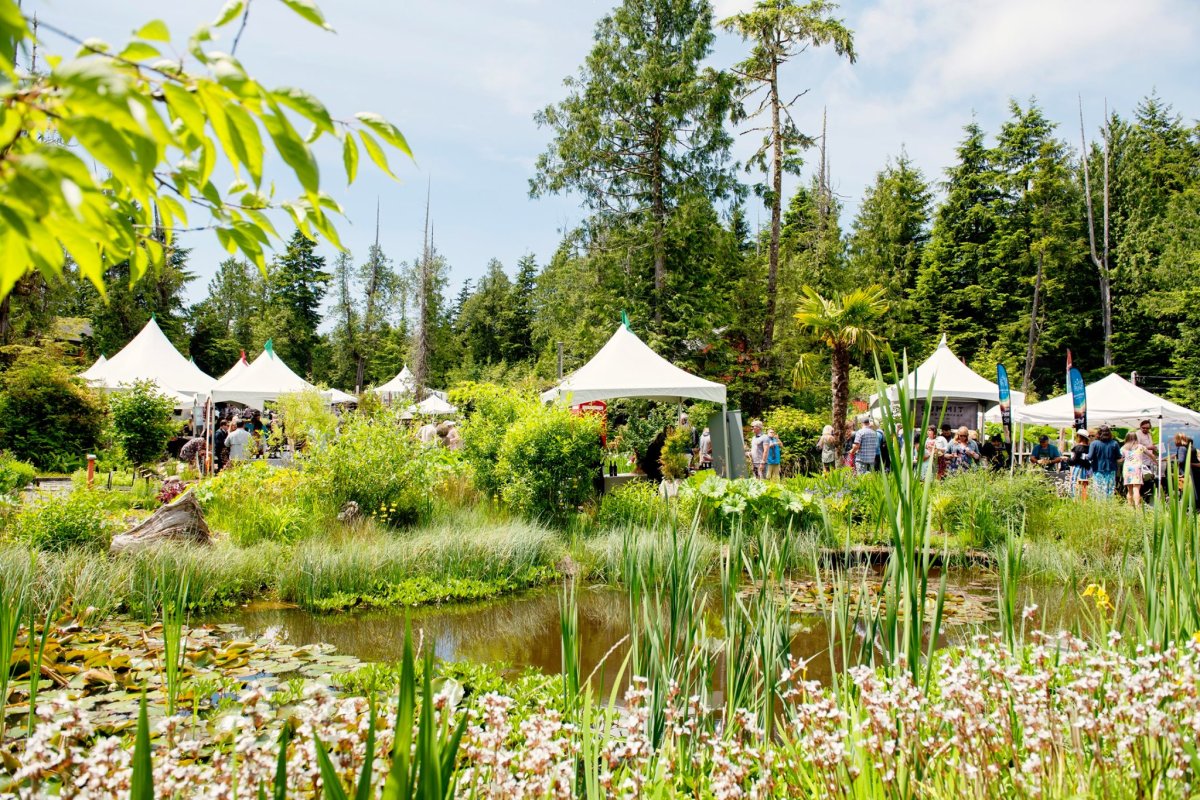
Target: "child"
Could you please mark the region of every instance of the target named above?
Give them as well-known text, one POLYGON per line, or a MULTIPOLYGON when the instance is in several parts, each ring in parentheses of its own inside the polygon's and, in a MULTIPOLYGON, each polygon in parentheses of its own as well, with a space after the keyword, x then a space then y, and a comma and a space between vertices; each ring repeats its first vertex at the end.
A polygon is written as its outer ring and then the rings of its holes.
POLYGON ((782 445, 774 429, 767 430, 767 446, 765 476, 767 480, 774 481, 779 481, 781 478, 781 465, 782 445))
POLYGON ((1142 490, 1144 471, 1144 457, 1147 450, 1139 443, 1137 433, 1130 431, 1126 436, 1121 451, 1121 459, 1123 463, 1123 477, 1127 492, 1127 500, 1132 507, 1140 508, 1142 504, 1142 490))
POLYGON ((1088 488, 1091 472, 1089 455, 1090 443, 1088 433, 1081 429, 1075 435, 1075 444, 1072 448, 1069 462, 1072 485, 1075 496, 1082 501, 1087 501, 1088 488))

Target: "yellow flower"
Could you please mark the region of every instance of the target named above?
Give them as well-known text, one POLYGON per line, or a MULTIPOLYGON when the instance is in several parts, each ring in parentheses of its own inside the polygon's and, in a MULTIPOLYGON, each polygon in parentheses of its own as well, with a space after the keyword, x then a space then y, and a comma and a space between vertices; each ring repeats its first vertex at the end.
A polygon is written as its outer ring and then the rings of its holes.
POLYGON ((1097 610, 1115 610, 1109 595, 1104 586, 1096 584, 1089 584, 1081 596, 1085 598, 1093 596, 1095 606, 1097 610))

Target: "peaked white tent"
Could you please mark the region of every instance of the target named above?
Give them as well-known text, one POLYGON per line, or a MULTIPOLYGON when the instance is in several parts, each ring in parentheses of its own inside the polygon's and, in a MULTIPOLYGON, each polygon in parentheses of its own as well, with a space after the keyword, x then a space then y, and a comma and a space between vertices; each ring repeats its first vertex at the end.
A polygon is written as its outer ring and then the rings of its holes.
MULTIPOLYGON (((899 400, 899 387, 903 385, 907 397, 916 401, 920 408, 927 397, 933 401, 934 407, 931 412, 931 420, 935 423, 944 403, 946 420, 953 426, 965 424, 973 428, 980 428, 986 408, 996 405, 999 399, 999 385, 975 372, 958 358, 949 347, 944 335, 932 355, 904 377, 900 383, 887 387, 886 394, 889 403, 899 400)), ((1010 392, 1014 409, 1024 404, 1024 393, 1015 390, 1010 392)), ((880 397, 876 395, 871 398, 872 407, 879 407, 880 397)))
POLYGON ((661 400, 697 399, 724 405, 726 401, 726 386, 691 374, 660 357, 622 323, 609 340, 591 360, 541 396, 546 403, 566 397, 574 404, 619 398, 647 398, 661 400))
POLYGON ((242 351, 237 362, 225 373, 217 380, 217 384, 223 382, 235 376, 244 370, 249 366, 244 351, 242 351))
POLYGON ((382 395, 394 395, 413 394, 415 391, 415 379, 413 374, 405 364, 401 371, 397 375, 387 382, 379 386, 375 387, 373 391, 382 395))
POLYGON ((86 370, 79 374, 85 381, 90 381, 101 376, 103 368, 107 362, 105 355, 101 354, 95 362, 86 370))
MULTIPOLYGON (((1086 387, 1087 412, 1088 425, 1104 424, 1121 427, 1133 427, 1148 418, 1159 428, 1164 424, 1200 426, 1200 414, 1156 395, 1134 384, 1117 374, 1112 374, 1086 387)), ((1064 427, 1071 426, 1074 421, 1074 398, 1068 393, 1014 410, 1014 420, 1025 424, 1064 427)))
POLYGON ((138 334, 120 351, 111 358, 90 368, 87 380, 93 387, 111 391, 128 388, 137 381, 151 381, 170 396, 183 395, 191 396, 206 392, 214 385, 215 381, 179 353, 163 333, 153 316, 138 334))
POLYGON ((358 398, 350 394, 334 388, 321 391, 322 396, 332 405, 338 405, 358 402, 358 398))
POLYGON ((449 403, 447 400, 434 394, 431 394, 419 403, 409 407, 408 411, 412 413, 418 413, 424 415, 435 415, 452 414, 457 412, 457 408, 449 403))
POLYGON ((275 354, 269 341, 265 350, 252 362, 234 374, 232 370, 212 387, 210 397, 214 403, 233 402, 261 409, 266 402, 277 400, 280 395, 315 389, 312 385, 295 373, 275 354))

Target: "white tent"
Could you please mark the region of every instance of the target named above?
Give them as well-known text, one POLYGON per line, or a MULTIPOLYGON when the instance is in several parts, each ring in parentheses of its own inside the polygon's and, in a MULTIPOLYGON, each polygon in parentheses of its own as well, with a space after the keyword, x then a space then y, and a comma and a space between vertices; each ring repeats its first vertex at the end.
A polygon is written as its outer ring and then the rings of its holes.
POLYGON ((212 387, 210 394, 213 403, 234 402, 260 409, 268 402, 276 400, 280 395, 316 389, 312 385, 295 373, 275 354, 269 341, 263 352, 243 369, 229 373, 212 387))
POLYGON ((321 395, 332 405, 338 405, 358 402, 358 398, 350 394, 334 388, 322 390, 321 395))
POLYGON ((92 366, 78 375, 87 382, 97 378, 102 375, 103 368, 107 362, 105 355, 101 354, 92 366))
MULTIPOLYGON (((992 419, 983 413, 984 409, 997 405, 999 398, 999 385, 975 372, 958 358, 949 347, 944 335, 934 352, 921 364, 906 375, 899 384, 904 386, 907 397, 922 405, 928 397, 935 403, 931 411, 931 421, 935 424, 944 404, 946 421, 955 427, 963 423, 972 428, 979 428, 983 418, 992 419)), ((893 384, 887 387, 886 394, 890 403, 899 400, 899 385, 893 384)), ((1014 409, 1024 405, 1024 393, 1013 390, 1010 398, 1014 409)), ((871 397, 871 407, 879 407, 879 394, 871 397)), ((999 421, 998 407, 987 413, 995 412, 995 420, 999 421)))
POLYGON ((439 415, 452 414, 457 412, 457 408, 442 397, 435 394, 431 394, 419 403, 408 408, 410 412, 425 415, 439 415))
POLYGON ((217 380, 217 384, 223 382, 235 376, 244 370, 249 366, 244 351, 242 351, 237 362, 225 373, 217 380))
POLYGON ((415 391, 415 379, 412 373, 405 364, 401 371, 397 375, 387 382, 373 389, 374 392, 384 395, 402 395, 407 394, 412 395, 415 391))
POLYGON ((541 396, 546 403, 566 397, 573 404, 627 397, 673 400, 688 398, 712 402, 722 405, 726 404, 726 386, 691 374, 663 359, 622 324, 605 345, 591 360, 541 396))
POLYGON ((93 365, 88 371, 87 380, 93 387, 111 391, 128 388, 137 381, 151 381, 170 396, 183 395, 190 396, 205 392, 213 386, 215 381, 179 353, 163 333, 153 317, 138 334, 120 351, 111 358, 93 365))
MULTIPOLYGON (((1148 418, 1159 428, 1164 424, 1200 426, 1200 414, 1142 389, 1115 373, 1086 386, 1087 414, 1088 424, 1092 426, 1103 424, 1121 427, 1133 427, 1148 418)), ((1014 420, 1027 425, 1050 425, 1058 427, 1072 426, 1074 419, 1074 405, 1072 396, 1068 393, 1014 411, 1014 420)))

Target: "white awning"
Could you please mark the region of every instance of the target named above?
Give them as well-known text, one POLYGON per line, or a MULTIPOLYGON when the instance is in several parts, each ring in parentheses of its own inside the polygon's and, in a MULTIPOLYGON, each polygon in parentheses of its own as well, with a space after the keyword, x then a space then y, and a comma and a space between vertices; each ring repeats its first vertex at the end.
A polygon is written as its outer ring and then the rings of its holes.
POLYGON ((210 395, 214 403, 233 402, 260 409, 267 403, 278 399, 280 395, 317 389, 294 372, 275 353, 269 341, 265 350, 252 362, 240 370, 236 366, 213 386, 210 395))
MULTIPOLYGON (((1131 383, 1116 373, 1086 386, 1087 420, 1090 426, 1104 424, 1121 427, 1134 427, 1146 418, 1156 425, 1166 424, 1200 426, 1200 414, 1156 395, 1131 383)), ((1074 402, 1070 393, 1014 410, 1014 420, 1025 424, 1064 427, 1074 425, 1074 402)))
MULTIPOLYGON (((998 385, 973 371, 952 352, 943 336, 933 354, 924 362, 905 376, 901 382, 904 386, 908 397, 914 400, 921 400, 930 397, 934 400, 976 400, 992 405, 998 403, 999 397, 998 385)), ((892 403, 899 399, 898 384, 887 386, 887 397, 892 403)), ((1024 392, 1011 391, 1014 407, 1024 402, 1024 392)), ((879 396, 874 394, 871 398, 871 407, 878 406, 879 396)))
POLYGON ((98 379, 102 376, 104 367, 107 362, 105 355, 101 354, 95 362, 86 370, 80 373, 79 376, 86 381, 90 381, 98 379))
POLYGON ((449 403, 443 396, 431 393, 426 399, 415 405, 410 406, 408 410, 413 413, 418 413, 424 415, 437 415, 452 414, 457 412, 457 408, 449 403))
POLYGON ((350 394, 334 388, 321 391, 322 396, 332 405, 338 405, 358 402, 358 398, 350 394))
POLYGON ((571 404, 620 398, 644 398, 662 400, 696 399, 724 405, 726 401, 726 389, 724 385, 695 376, 662 358, 622 324, 609 340, 591 360, 541 396, 545 403, 567 398, 571 404))
POLYGON ((207 392, 216 381, 182 356, 170 342, 152 317, 138 334, 119 352, 102 363, 98 360, 87 372, 87 380, 93 387, 111 391, 128 388, 138 381, 150 381, 165 392, 190 395, 207 392))
POLYGON ((397 375, 387 382, 373 389, 374 392, 385 395, 394 395, 413 394, 415 391, 415 379, 412 373, 405 364, 401 371, 397 375))

